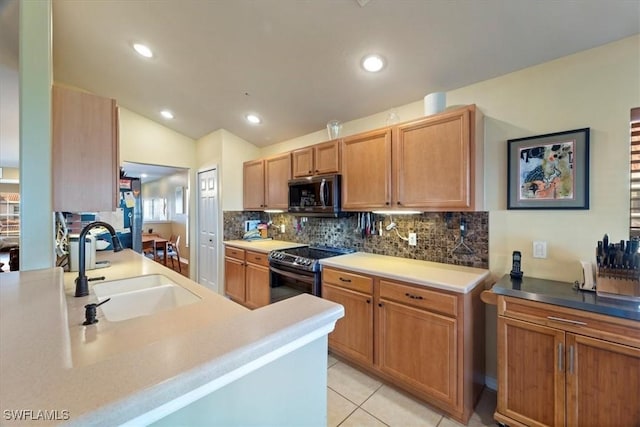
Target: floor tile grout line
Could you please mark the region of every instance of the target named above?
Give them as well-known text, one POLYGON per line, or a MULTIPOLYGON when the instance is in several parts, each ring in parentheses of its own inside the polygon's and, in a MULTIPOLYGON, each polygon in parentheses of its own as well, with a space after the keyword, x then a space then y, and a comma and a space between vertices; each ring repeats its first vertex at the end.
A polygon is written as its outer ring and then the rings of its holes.
POLYGON ((390 424, 388 424, 379 418, 375 415, 365 409, 366 408, 359 407, 359 409, 360 409, 368 414, 374 418, 379 421, 386 426, 390 427, 390 424))
MULTIPOLYGON (((360 407, 361 405, 353 401, 349 398, 346 396, 345 396, 338 391, 331 387, 327 385, 327 388, 330 389, 340 396, 347 400, 349 402, 356 406, 356 407, 360 407)), ((371 396, 368 396, 363 403, 367 401, 371 396)), ((374 392, 372 394, 376 392, 374 390, 374 392)))
POLYGON ((356 405, 356 406, 340 423, 335 427, 340 427, 345 421, 359 409, 359 406, 356 405))

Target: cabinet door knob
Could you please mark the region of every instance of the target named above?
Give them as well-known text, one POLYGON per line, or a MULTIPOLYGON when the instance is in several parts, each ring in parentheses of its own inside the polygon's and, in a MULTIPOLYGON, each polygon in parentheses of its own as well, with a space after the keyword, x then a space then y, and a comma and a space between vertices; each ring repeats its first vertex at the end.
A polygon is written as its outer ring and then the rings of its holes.
POLYGON ((312 170, 309 170, 308 173, 311 174, 312 172, 312 170))
POLYGON ((385 205, 387 205, 387 206, 391 204, 387 201, 386 203, 385 201, 385 205))
POLYGON ((370 304, 371 302, 370 298, 369 300, 368 298, 366 301, 367 304, 370 304))
POLYGON ((401 202, 399 201, 397 201, 397 205, 401 205, 401 202))
POLYGON ((383 304, 382 303, 378 303, 378 307, 383 307, 383 304))

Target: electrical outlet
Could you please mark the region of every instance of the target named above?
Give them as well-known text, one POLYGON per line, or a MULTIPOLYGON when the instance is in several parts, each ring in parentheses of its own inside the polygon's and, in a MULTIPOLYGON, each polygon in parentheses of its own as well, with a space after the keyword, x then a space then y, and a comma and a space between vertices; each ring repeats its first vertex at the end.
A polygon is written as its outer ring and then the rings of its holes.
POLYGON ((545 241, 533 241, 533 257, 536 258, 546 259, 547 257, 547 242, 545 241))
POLYGON ((280 233, 285 233, 285 224, 281 224, 280 227, 280 233))
POLYGON ((411 246, 416 246, 417 244, 417 234, 415 233, 409 233, 408 238, 408 244, 411 246))

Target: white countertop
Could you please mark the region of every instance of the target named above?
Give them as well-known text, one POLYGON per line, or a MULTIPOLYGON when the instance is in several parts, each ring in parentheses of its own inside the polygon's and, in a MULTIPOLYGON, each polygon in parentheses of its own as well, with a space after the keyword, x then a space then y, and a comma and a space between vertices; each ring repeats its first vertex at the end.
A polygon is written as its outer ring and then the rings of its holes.
POLYGON ((226 245, 237 247, 243 249, 266 253, 276 250, 307 246, 306 244, 276 240, 266 240, 255 240, 251 241, 241 240, 230 240, 222 242, 226 245))
MULTIPOLYGON (((76 425, 115 425, 125 422, 175 400, 198 387, 220 387, 254 369, 285 346, 289 348, 324 329, 325 335, 344 314, 342 306, 305 294, 251 311, 132 251, 126 250, 115 254, 110 251, 99 254, 98 259, 111 259, 111 267, 87 272, 89 277, 103 275, 109 280, 156 273, 163 274, 202 298, 199 302, 152 315, 118 322, 109 322, 98 307, 99 324, 83 326, 85 304, 97 301, 92 292, 88 297, 73 298, 75 273, 63 273, 60 268, 22 272, 0 273, 0 412, 3 424, 8 423, 4 416, 6 410, 59 410, 58 421, 37 421, 38 426, 65 422, 76 425), (64 421, 64 411, 68 411, 69 419, 64 421)), ((33 419, 22 425, 33 425, 33 419)))
POLYGON ((489 275, 489 270, 396 257, 360 252, 328 258, 320 260, 322 266, 339 268, 352 271, 431 287, 461 293, 468 293, 485 280, 489 275))

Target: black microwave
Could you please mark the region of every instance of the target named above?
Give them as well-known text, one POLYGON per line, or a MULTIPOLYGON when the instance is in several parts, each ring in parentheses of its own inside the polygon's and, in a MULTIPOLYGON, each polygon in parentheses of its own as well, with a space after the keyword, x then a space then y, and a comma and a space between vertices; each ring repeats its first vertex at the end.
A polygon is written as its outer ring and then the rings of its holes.
POLYGON ((337 216, 341 211, 341 175, 321 175, 305 178, 295 179, 288 182, 289 196, 288 213, 297 214, 311 216, 337 216))

